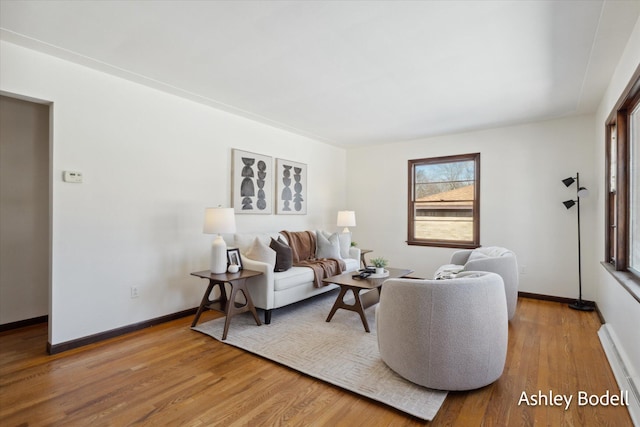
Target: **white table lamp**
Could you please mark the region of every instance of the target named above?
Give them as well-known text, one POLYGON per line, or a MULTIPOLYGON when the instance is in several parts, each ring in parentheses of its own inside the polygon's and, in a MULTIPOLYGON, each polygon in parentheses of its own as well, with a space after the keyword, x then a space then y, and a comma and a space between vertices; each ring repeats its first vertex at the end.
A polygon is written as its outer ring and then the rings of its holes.
POLYGON ((348 227, 355 227, 356 223, 355 212, 353 211, 339 211, 337 215, 337 227, 345 227, 342 232, 345 233, 349 233, 348 227))
POLYGON ((236 229, 234 212, 234 208, 226 208, 219 207, 215 208, 205 208, 205 217, 203 231, 206 234, 217 234, 212 244, 210 269, 212 273, 217 274, 225 273, 227 270, 227 247, 225 242, 220 233, 234 233, 236 229))

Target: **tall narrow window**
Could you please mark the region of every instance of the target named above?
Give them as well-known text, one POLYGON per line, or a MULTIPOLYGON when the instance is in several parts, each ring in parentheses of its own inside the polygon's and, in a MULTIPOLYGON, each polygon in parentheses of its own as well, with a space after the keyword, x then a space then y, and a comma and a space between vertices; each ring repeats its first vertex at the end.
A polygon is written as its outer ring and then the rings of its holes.
POLYGON ((607 256, 610 263, 615 263, 616 249, 616 234, 617 203, 616 199, 617 177, 617 155, 616 132, 616 126, 614 124, 608 127, 609 139, 609 148, 608 152, 609 156, 608 160, 609 170, 608 175, 609 179, 608 206, 607 214, 608 238, 607 256))
POLYGON ((629 155, 630 159, 629 170, 630 180, 629 190, 630 196, 629 207, 629 218, 630 222, 629 233, 629 269, 640 276, 640 170, 638 169, 640 166, 640 103, 636 103, 629 120, 630 134, 629 155))
POLYGON ((640 66, 607 121, 607 160, 606 164, 607 182, 607 206, 605 211, 608 229, 606 236, 606 258, 618 271, 627 271, 640 278, 640 169, 640 100, 640 66))
POLYGON ((479 246, 480 153, 462 155, 409 160, 408 244, 416 245, 467 248, 474 248, 479 246))

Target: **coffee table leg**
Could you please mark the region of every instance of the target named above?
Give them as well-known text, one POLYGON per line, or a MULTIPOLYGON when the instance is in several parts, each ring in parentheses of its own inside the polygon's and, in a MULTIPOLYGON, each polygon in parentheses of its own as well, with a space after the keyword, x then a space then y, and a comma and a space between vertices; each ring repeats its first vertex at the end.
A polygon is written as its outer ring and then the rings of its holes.
POLYGON ((343 299, 346 293, 347 289, 348 288, 344 286, 340 286, 340 291, 328 316, 326 320, 326 322, 330 322, 332 318, 337 310, 337 309, 342 307, 345 305, 343 299))
POLYGON ((354 290, 356 289, 352 289, 354 296, 355 300, 354 305, 355 310, 360 316, 364 327, 366 332, 370 334, 370 331, 368 323, 364 312, 364 308, 360 297, 360 289, 354 290))
POLYGON ((364 311, 364 307, 360 295, 360 291, 363 289, 350 287, 345 285, 340 285, 340 292, 325 322, 330 322, 336 311, 340 308, 358 313, 359 314, 366 332, 370 332, 364 311), (349 305, 344 302, 344 297, 350 288, 354 296, 354 305, 349 305))

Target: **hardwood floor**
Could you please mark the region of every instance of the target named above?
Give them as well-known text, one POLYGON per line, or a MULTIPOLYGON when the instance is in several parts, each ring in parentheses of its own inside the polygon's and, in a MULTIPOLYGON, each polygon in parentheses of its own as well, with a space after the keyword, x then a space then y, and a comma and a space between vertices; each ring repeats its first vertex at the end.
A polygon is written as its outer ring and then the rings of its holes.
MULTIPOLYGON (((188 328, 193 318, 187 317, 53 356, 46 355, 47 325, 36 325, 0 334, 0 425, 5 426, 65 425, 70 426, 178 425, 183 426, 218 425, 331 425, 408 426, 428 424, 377 403, 342 390, 217 341, 188 328)), ((498 426, 517 425, 632 426, 626 407, 577 405, 577 393, 582 390, 590 394, 620 393, 596 334, 600 324, 597 314, 575 311, 560 303, 520 298, 516 315, 509 328, 509 346, 506 366, 502 376, 496 383, 476 391, 450 393, 431 425, 498 426), (524 390, 528 394, 564 394, 574 396, 568 411, 562 406, 530 406, 518 404, 524 390)), ((217 316, 216 312, 203 313, 202 322, 217 316)))

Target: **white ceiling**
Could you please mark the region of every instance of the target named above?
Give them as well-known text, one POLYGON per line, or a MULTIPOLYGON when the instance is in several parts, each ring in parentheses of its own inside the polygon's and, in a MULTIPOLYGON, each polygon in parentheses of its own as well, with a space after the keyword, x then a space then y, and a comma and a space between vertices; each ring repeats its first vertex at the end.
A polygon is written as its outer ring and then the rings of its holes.
POLYGON ((594 112, 640 13, 640 1, 477 1, 24 1, 0 0, 0 37, 6 41, 37 49, 238 114, 343 147, 406 140, 435 135, 594 112))

